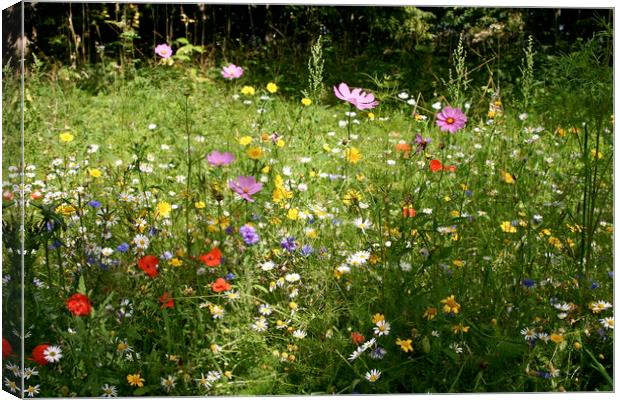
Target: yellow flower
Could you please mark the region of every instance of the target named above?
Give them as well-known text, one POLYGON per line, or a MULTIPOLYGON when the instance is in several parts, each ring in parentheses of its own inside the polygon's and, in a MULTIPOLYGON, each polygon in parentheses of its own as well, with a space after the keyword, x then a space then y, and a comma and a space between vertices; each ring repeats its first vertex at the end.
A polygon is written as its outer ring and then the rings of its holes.
POLYGON ((89 175, 94 178, 98 178, 102 176, 102 172, 98 169, 94 168, 93 169, 89 169, 89 175))
POLYGON ((76 211, 75 207, 71 205, 65 204, 63 205, 59 205, 56 209, 55 211, 60 214, 67 216, 74 214, 76 211))
POLYGON ((514 184, 516 181, 516 179, 513 174, 510 173, 505 171, 501 171, 500 174, 503 181, 508 184, 514 184))
POLYGON ((301 99, 301 104, 305 106, 308 106, 312 104, 312 100, 309 98, 305 97, 301 99))
POLYGON ((233 375, 232 371, 227 370, 227 371, 224 372, 224 376, 225 376, 229 379, 230 379, 234 376, 233 375))
POLYGON ((288 303, 288 305, 290 309, 294 311, 298 309, 298 304, 296 302, 292 301, 288 303))
POLYGON ((263 155, 263 151, 261 148, 257 147, 253 147, 253 148, 248 149, 247 153, 250 158, 256 160, 260 159, 263 155))
POLYGON ((562 249, 562 245, 561 240, 553 236, 552 236, 548 238, 548 243, 554 246, 558 249, 562 249))
POLYGON ((251 96, 255 94, 255 89, 251 86, 243 86, 241 90, 242 95, 251 96))
POLYGON ((183 265, 183 261, 180 259, 175 257, 170 260, 170 264, 174 267, 178 267, 183 265))
POLYGON ((371 119, 371 121, 375 119, 375 114, 371 112, 370 111, 367 115, 369 119, 370 121, 371 119))
POLYGON ((465 262, 461 260, 453 260, 453 265, 459 268, 462 268, 465 264, 465 262))
POLYGON ((517 229, 509 222, 511 221, 504 221, 500 226, 503 232, 509 233, 513 233, 517 232, 517 229))
POLYGON ((278 204, 285 200, 286 199, 291 199, 293 195, 292 191, 290 191, 286 190, 283 186, 280 186, 276 185, 276 187, 273 192, 272 195, 272 201, 277 204, 278 204))
POLYGON ((155 216, 158 217, 162 217, 166 218, 169 216, 172 209, 171 205, 167 202, 160 202, 156 204, 156 209, 155 216))
POLYGON ((604 156, 603 155, 599 150, 597 153, 596 149, 592 149, 591 152, 592 157, 595 158, 600 159, 604 156))
POLYGON ((74 140, 74 135, 69 132, 64 132, 60 134, 59 135, 59 140, 66 143, 70 142, 74 140))
POLYGON ((347 148, 344 153, 346 161, 353 164, 357 163, 362 160, 362 155, 359 149, 358 149, 354 147, 350 147, 352 148, 347 148))
POLYGON ((285 143, 286 142, 282 139, 278 139, 276 142, 276 146, 280 148, 284 147, 285 143))
POLYGON ((562 334, 558 333, 552 333, 549 337, 550 340, 557 344, 559 344, 564 341, 564 338, 562 334))
POLYGON ((206 204, 202 201, 197 201, 199 202, 195 202, 194 207, 198 209, 202 209, 206 207, 206 204))
POLYGON ((441 299, 441 304, 444 304, 443 309, 444 313, 451 313, 458 314, 460 311, 460 304, 456 302, 455 297, 454 295, 450 295, 450 296, 442 300, 441 299))
POLYGON ((399 338, 397 338, 396 343, 396 345, 400 346, 403 351, 407 353, 408 352, 413 352, 412 341, 411 339, 402 340, 399 338))
POLYGON ((271 82, 269 82, 266 86, 266 88, 268 92, 273 94, 277 92, 278 91, 278 87, 275 83, 271 82))
POLYGON ((287 213, 287 218, 291 220, 295 220, 298 219, 299 214, 299 210, 295 208, 291 208, 287 213))
POLYGON ((222 348, 218 345, 214 343, 210 345, 210 348, 213 353, 218 353, 220 350, 222 348))
POLYGON ((128 383, 132 386, 143 387, 144 385, 144 380, 145 379, 141 378, 140 374, 132 374, 134 375, 129 374, 128 376, 127 374, 127 379, 128 383))
POLYGON ((435 318, 437 314, 437 308, 433 307, 428 307, 424 312, 423 317, 427 319, 427 320, 431 320, 435 318))
POLYGON ((244 136, 240 138, 239 137, 238 141, 241 145, 246 146, 252 142, 252 137, 248 136, 244 136))
POLYGON ((457 324, 459 325, 453 325, 452 328, 453 333, 456 334, 460 332, 466 333, 469 331, 470 327, 468 326, 463 326, 462 323, 457 324))
POLYGON ((359 203, 363 198, 362 194, 360 192, 353 190, 349 190, 345 195, 343 198, 343 203, 348 206, 359 203))
POLYGON ((373 315, 372 320, 373 324, 377 324, 378 322, 386 320, 383 314, 378 313, 373 315))

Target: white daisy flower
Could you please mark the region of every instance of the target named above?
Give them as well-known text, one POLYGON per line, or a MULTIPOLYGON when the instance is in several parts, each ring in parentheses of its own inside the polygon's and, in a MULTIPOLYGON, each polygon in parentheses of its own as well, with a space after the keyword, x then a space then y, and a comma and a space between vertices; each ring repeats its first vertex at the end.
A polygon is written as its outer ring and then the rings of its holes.
POLYGON ((44 357, 48 362, 53 363, 58 362, 62 357, 62 350, 57 346, 49 346, 45 349, 43 353, 44 357))
POLYGON ((376 382, 380 377, 381 376, 381 372, 375 369, 372 369, 372 370, 366 373, 365 376, 366 380, 367 380, 372 383, 372 382, 376 382))
POLYGON ((101 396, 102 397, 117 397, 118 393, 116 387, 112 385, 105 384, 100 388, 103 392, 101 396))

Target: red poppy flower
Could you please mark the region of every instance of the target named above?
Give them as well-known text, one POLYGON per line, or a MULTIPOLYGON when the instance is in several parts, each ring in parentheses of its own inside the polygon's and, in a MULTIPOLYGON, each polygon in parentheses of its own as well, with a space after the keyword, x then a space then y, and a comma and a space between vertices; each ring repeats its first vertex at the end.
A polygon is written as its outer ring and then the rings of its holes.
POLYGON ((40 344, 33 349, 32 354, 32 358, 30 358, 40 365, 46 365, 50 362, 46 359, 44 353, 47 349, 49 346, 49 344, 40 344))
POLYGON ((357 332, 352 332, 351 334, 351 338, 354 343, 358 345, 359 345, 365 341, 365 338, 361 333, 357 332))
POLYGON ((222 254, 220 250, 217 248, 213 248, 210 252, 199 256, 199 259, 207 266, 212 267, 216 267, 220 265, 221 261, 222 254))
POLYGON ((429 165, 431 172, 435 172, 443 170, 445 171, 452 172, 456 172, 456 166, 452 165, 450 166, 446 166, 442 164, 439 160, 434 159, 430 161, 429 165))
POLYGON ((92 310, 91 304, 89 298, 85 295, 77 293, 67 299, 66 304, 67 309, 75 316, 85 316, 90 314, 92 310))
POLYGON ((218 293, 230 290, 231 289, 231 285, 223 278, 218 278, 215 282, 211 284, 211 287, 214 292, 218 293))
POLYGON ((159 300, 161 304, 161 308, 173 308, 174 306, 174 299, 170 296, 169 292, 165 291, 159 300))
POLYGON ((138 267, 145 272, 148 276, 152 278, 158 275, 157 265, 158 267, 159 262, 158 258, 152 255, 148 255, 141 258, 138 262, 138 267))
POLYGON ((8 358, 12 353, 12 348, 9 342, 4 338, 2 338, 2 357, 4 358, 8 358))
POLYGON ((442 164, 439 160, 434 159, 430 161, 429 165, 431 172, 435 172, 440 171, 443 169, 443 165, 442 164))

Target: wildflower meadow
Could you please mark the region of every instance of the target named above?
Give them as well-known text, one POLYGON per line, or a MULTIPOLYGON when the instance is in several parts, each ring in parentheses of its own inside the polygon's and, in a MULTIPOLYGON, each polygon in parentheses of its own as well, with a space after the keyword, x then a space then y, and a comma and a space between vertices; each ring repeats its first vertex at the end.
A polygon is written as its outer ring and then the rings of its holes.
POLYGON ((303 394, 346 394, 613 391, 613 161, 612 28, 599 20, 592 34, 551 58, 531 34, 518 41, 502 36, 511 20, 496 17, 506 28, 489 27, 483 40, 464 29, 454 34, 450 50, 430 58, 419 78, 390 75, 399 64, 377 65, 392 53, 336 65, 330 62, 339 55, 327 28, 311 37, 297 67, 286 58, 265 59, 245 47, 219 52, 188 37, 192 22, 177 26, 187 36, 138 36, 134 20, 152 12, 144 4, 131 8, 126 3, 118 17, 118 50, 99 49, 97 62, 79 65, 80 47, 75 47, 74 64, 58 62, 31 47, 24 72, 7 61, 3 73, 2 259, 2 390, 21 397, 93 397, 303 394), (500 45, 515 58, 505 62, 495 51, 500 45), (21 72, 25 79, 22 122, 21 72))

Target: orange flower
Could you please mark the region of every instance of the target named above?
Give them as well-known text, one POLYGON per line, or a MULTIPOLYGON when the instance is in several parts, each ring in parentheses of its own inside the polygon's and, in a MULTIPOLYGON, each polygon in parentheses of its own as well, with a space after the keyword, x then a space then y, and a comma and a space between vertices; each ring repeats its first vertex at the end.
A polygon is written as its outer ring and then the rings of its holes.
POLYGON ((396 151, 404 153, 408 153, 411 152, 412 148, 412 147, 410 144, 406 143, 399 143, 395 145, 395 147, 396 151))
POLYGON ((218 293, 230 290, 231 289, 231 285, 223 278, 218 278, 215 282, 211 284, 211 287, 214 292, 218 293))
POLYGON ((207 266, 212 267, 216 267, 220 265, 221 261, 222 253, 217 247, 212 249, 209 253, 199 256, 199 259, 207 266))

